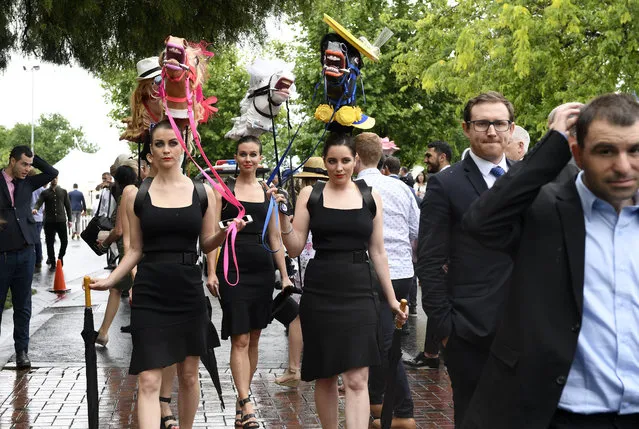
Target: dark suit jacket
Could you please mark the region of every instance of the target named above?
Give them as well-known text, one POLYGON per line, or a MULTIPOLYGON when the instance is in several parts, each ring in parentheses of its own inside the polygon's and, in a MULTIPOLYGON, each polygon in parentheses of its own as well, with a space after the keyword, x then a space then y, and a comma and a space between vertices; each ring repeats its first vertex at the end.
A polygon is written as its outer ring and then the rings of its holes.
POLYGON ((546 429, 556 409, 575 354, 582 316, 585 242, 585 226, 582 206, 574 180, 550 184, 570 159, 568 144, 560 133, 551 131, 536 145, 531 154, 502 177, 495 186, 472 205, 464 219, 464 227, 485 245, 496 250, 509 252, 515 260, 511 286, 503 318, 479 383, 462 427, 466 429, 546 429))
POLYGON ((496 330, 498 318, 503 306, 505 287, 511 274, 512 260, 506 253, 489 249, 461 229, 461 224, 463 216, 473 201, 488 189, 481 173, 472 158, 469 156, 463 160, 433 176, 429 180, 421 210, 416 271, 422 286, 422 301, 428 317, 429 328, 434 323, 437 341, 449 336, 454 329, 455 333, 469 342, 488 348, 496 330), (448 263, 448 274, 442 267, 448 263))
POLYGON ((34 244, 37 240, 37 231, 34 219, 31 212, 31 195, 33 191, 45 185, 58 175, 58 171, 35 154, 33 163, 34 167, 43 172, 33 176, 28 176, 22 180, 15 180, 15 188, 14 193, 15 207, 11 202, 9 191, 4 178, 0 176, 0 216, 7 222, 0 229, 0 252, 19 250, 28 245, 34 244))

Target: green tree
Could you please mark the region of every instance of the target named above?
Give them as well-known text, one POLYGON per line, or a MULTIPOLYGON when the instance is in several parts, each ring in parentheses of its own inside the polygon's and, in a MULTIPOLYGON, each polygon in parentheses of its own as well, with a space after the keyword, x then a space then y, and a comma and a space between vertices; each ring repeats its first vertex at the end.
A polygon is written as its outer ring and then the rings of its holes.
POLYGON ((516 112, 516 122, 528 130, 534 139, 545 132, 547 115, 556 105, 569 101, 586 101, 599 94, 615 91, 633 91, 639 82, 639 1, 561 0, 544 1, 524 0, 503 1, 477 0, 460 0, 453 4, 445 0, 434 0, 420 5, 418 18, 413 24, 412 36, 406 41, 406 50, 395 58, 394 70, 408 84, 420 87, 431 93, 446 90, 464 101, 486 90, 498 90, 513 102, 516 112))
POLYGON ((297 39, 299 47, 295 55, 297 84, 303 106, 301 110, 304 116, 314 122, 296 143, 296 151, 301 155, 308 152, 321 134, 322 124, 313 119, 313 113, 322 98, 321 85, 316 100, 312 102, 315 85, 321 78, 320 51, 319 47, 322 37, 331 30, 321 19, 326 12, 347 28, 356 36, 364 35, 372 42, 383 27, 388 27, 396 34, 381 48, 382 54, 378 63, 374 63, 365 58, 362 73, 366 98, 359 92, 357 101, 365 113, 376 119, 376 125, 372 130, 382 137, 389 136, 402 149, 395 154, 400 157, 404 165, 411 165, 421 162, 428 143, 434 140, 448 140, 457 156, 467 144, 460 130, 458 115, 460 103, 458 99, 446 90, 427 92, 418 86, 409 84, 404 80, 400 80, 393 69, 393 58, 405 52, 408 48, 405 42, 414 31, 414 19, 420 12, 421 1, 407 1, 365 0, 356 4, 340 0, 318 0, 312 10, 302 10, 292 16, 291 22, 304 30, 297 39))
POLYGON ((0 2, 2 9, 0 16, 0 42, 3 48, 0 52, 0 69, 5 69, 10 51, 16 50, 25 55, 31 55, 58 64, 68 64, 74 61, 91 72, 109 68, 125 70, 137 60, 159 51, 166 36, 171 34, 191 40, 204 39, 218 43, 236 41, 239 36, 253 34, 263 38, 265 32, 264 21, 267 16, 276 15, 298 7, 309 7, 311 1, 279 0, 163 0, 159 1, 137 0, 122 1, 118 0, 5 0, 0 2))
MULTIPOLYGON (((97 147, 91 143, 87 142, 81 127, 77 128, 72 127, 68 120, 61 115, 57 114, 42 115, 34 126, 34 151, 49 163, 54 164, 63 158, 73 149, 78 149, 85 152, 93 153, 97 151, 97 147)), ((8 160, 8 154, 12 147, 19 145, 30 145, 31 137, 31 125, 18 123, 11 129, 0 128, 0 133, 3 137, 0 141, 0 152, 4 160, 8 160)))

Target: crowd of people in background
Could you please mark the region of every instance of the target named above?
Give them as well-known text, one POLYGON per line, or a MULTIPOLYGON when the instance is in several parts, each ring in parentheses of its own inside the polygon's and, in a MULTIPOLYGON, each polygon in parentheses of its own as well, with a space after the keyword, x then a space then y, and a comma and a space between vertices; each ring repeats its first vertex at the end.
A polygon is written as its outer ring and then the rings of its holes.
MULTIPOLYGON (((95 213, 112 219, 114 228, 98 242, 107 252, 108 279, 92 279, 91 288, 110 291, 109 304, 95 342, 104 346, 122 294, 132 297, 130 330, 133 344, 130 373, 138 375, 138 416, 141 427, 178 424, 168 407, 173 377, 179 378, 179 425, 191 429, 199 401, 198 362, 206 347, 206 301, 196 244, 208 255, 207 289, 221 301, 221 338, 231 341, 230 366, 237 395, 235 427, 260 428, 249 391, 258 362, 260 333, 272 322, 275 277, 278 270, 283 290, 296 286, 303 290, 289 325, 289 368, 274 382, 294 389, 301 381, 315 382, 315 405, 323 428, 338 428, 338 377, 344 390, 346 426, 351 429, 379 427, 390 363, 388 358, 395 322, 403 324, 417 312, 418 289, 427 319, 424 348, 415 356, 397 363, 392 428, 415 428, 415 408, 404 366, 439 370, 443 360, 452 384, 455 427, 465 429, 627 429, 639 427, 639 287, 639 252, 635 243, 639 228, 639 104, 633 96, 618 94, 599 96, 586 105, 568 102, 549 113, 547 134, 529 151, 530 135, 515 123, 514 105, 498 92, 486 92, 467 101, 461 126, 470 147, 455 164, 451 146, 445 141, 424 142, 424 169, 411 171, 394 156, 382 156, 381 140, 375 133, 329 133, 321 157, 312 157, 300 173, 293 212, 284 208, 291 202, 285 192, 259 181, 256 172, 262 160, 262 145, 255 136, 239 139, 234 156, 239 175, 227 184, 251 218, 238 219, 238 209, 211 188, 181 174, 184 153, 170 124, 164 121, 154 127, 140 163, 127 155, 119 157, 111 171, 102 175, 95 213), (237 229, 237 266, 216 264, 218 248, 226 239, 228 225, 237 229), (302 258, 296 278, 290 279, 285 256, 302 258), (407 313, 399 308, 402 298, 410 302, 407 313), (280 207, 269 216, 271 197, 280 207)), ((44 228, 49 269, 64 262, 70 227, 72 239, 79 237, 87 204, 76 184, 70 194, 57 184, 58 172, 23 145, 12 150, 0 184, 0 305, 12 290, 17 368, 29 368, 28 349, 32 275, 43 261, 39 232, 44 228)))

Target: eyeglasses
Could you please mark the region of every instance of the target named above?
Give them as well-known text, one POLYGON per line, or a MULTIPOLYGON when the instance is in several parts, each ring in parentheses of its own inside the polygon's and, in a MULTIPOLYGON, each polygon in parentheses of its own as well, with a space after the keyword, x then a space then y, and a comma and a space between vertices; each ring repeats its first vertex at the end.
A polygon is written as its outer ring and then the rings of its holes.
POLYGON ((467 124, 472 124, 475 131, 480 132, 486 132, 492 124, 496 132, 503 132, 508 131, 512 122, 509 120, 499 120, 495 121, 479 120, 474 121, 467 121, 467 124))

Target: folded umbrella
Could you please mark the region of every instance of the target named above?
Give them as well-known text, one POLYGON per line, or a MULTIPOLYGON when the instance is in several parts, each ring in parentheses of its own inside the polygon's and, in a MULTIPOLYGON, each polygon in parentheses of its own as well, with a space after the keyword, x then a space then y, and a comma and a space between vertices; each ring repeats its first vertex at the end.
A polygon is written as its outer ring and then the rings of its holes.
MULTIPOLYGON (((397 386, 396 379, 397 369, 400 362, 401 354, 402 324, 398 321, 396 321, 395 329, 393 335, 392 344, 389 353, 389 362, 388 371, 381 416, 381 429, 390 429, 392 421, 396 387, 397 386)), ((402 312, 405 312, 408 300, 402 299, 400 303, 400 308, 402 312)))
POLYGON ((209 373, 216 389, 221 405, 222 410, 226 409, 222 396, 222 389, 214 349, 220 346, 220 342, 218 334, 214 325, 211 320, 212 316, 212 306, 208 297, 206 301, 209 319, 207 337, 207 350, 205 355, 201 356, 201 361, 209 373))
POLYGON ((94 329, 94 323, 91 303, 90 276, 85 276, 83 281, 85 294, 84 326, 81 334, 85 344, 85 352, 87 395, 87 404, 88 424, 90 429, 98 429, 99 424, 98 407, 97 361, 95 342, 98 333, 94 329))

